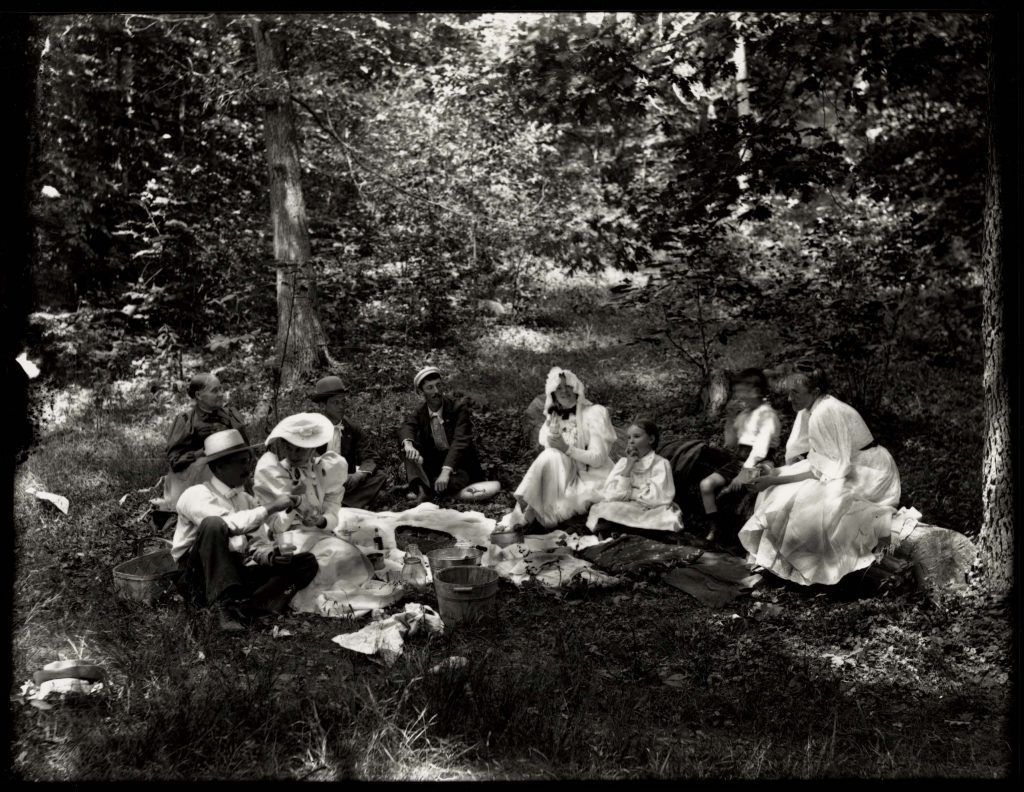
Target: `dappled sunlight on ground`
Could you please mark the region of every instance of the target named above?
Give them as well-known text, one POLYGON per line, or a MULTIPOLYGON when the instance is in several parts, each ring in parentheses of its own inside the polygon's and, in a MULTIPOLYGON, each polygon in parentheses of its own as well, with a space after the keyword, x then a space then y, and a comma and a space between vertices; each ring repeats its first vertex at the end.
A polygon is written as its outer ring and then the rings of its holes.
POLYGON ((53 432, 60 431, 90 411, 94 396, 94 389, 72 385, 67 386, 53 393, 52 399, 47 400, 41 404, 42 429, 46 432, 53 432))

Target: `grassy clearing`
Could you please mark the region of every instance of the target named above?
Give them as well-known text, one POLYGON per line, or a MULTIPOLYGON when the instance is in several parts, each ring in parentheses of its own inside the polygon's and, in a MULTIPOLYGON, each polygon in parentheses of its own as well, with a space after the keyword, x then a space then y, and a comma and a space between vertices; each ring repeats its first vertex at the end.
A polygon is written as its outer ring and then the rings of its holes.
MULTIPOLYGON (((1008 773, 1009 628, 1006 611, 980 600, 949 600, 945 610, 925 610, 906 593, 869 600, 772 588, 763 597, 782 607, 776 617, 760 620, 748 602, 717 612, 662 584, 636 583, 611 592, 581 592, 565 596, 501 585, 496 623, 461 626, 439 637, 412 639, 404 657, 390 671, 338 648, 329 638, 355 626, 306 615, 281 620, 293 637, 275 640, 266 629, 232 640, 212 632, 205 617, 172 600, 153 610, 114 598, 110 567, 131 556, 150 530, 144 518, 146 500, 162 469, 162 435, 183 400, 126 384, 100 392, 63 388, 47 408, 45 429, 18 477, 12 659, 14 688, 50 659, 86 657, 102 662, 111 673, 107 691, 94 699, 68 701, 46 712, 12 702, 14 774, 28 780, 358 779, 419 780, 614 778, 1000 777, 1008 773), (23 491, 32 482, 72 500, 68 517, 23 491), (431 675, 434 664, 456 654, 470 661, 463 669, 431 675)), ((485 461, 507 489, 483 510, 495 517, 512 504, 508 494, 532 457, 532 440, 520 431, 521 410, 540 390, 550 364, 576 369, 594 397, 623 421, 640 412, 655 415, 667 430, 710 437, 718 428, 685 411, 694 385, 689 371, 664 349, 625 343, 645 319, 607 311, 598 292, 577 286, 547 299, 524 324, 487 326, 462 349, 417 356, 394 350, 376 367, 354 371, 352 405, 393 476, 398 474, 392 431, 399 417, 414 401, 406 380, 425 358, 447 368, 452 386, 477 399, 476 422, 485 461)), ((979 458, 980 388, 905 360, 899 375, 913 387, 893 387, 871 426, 901 465, 906 503, 918 507, 930 521, 965 530, 977 525, 979 506, 973 468, 961 460, 979 458)), ((729 366, 755 363, 771 336, 753 334, 730 348, 729 366)), ((310 407, 302 392, 282 395, 280 414, 310 407)), ((240 407, 250 394, 238 387, 240 407)))

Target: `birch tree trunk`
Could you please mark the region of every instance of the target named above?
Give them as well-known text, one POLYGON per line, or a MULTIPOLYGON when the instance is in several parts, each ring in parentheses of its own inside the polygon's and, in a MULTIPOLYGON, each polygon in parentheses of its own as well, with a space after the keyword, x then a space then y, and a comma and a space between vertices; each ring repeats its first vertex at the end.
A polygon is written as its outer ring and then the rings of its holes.
POLYGON ((264 20, 253 20, 251 24, 255 44, 258 72, 263 85, 264 129, 269 177, 270 210, 273 233, 274 256, 277 266, 277 292, 278 318, 276 357, 282 383, 295 384, 305 374, 322 368, 328 361, 325 336, 318 316, 315 277, 311 261, 311 250, 301 180, 298 143, 291 103, 290 89, 284 68, 283 43, 264 20))

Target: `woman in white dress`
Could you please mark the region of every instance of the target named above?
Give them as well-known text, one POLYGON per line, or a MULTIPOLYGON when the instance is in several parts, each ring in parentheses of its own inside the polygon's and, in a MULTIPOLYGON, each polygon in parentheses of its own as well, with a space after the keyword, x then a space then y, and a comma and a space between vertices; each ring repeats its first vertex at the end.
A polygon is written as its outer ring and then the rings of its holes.
POLYGON ((617 437, 606 408, 586 400, 583 383, 569 370, 553 367, 548 373, 545 385, 545 421, 540 427, 538 441, 544 449, 533 462, 514 493, 517 504, 514 510, 501 520, 501 527, 515 527, 535 521, 545 528, 552 529, 571 516, 585 513, 592 504, 600 499, 600 490, 613 466, 608 452, 617 437))
POLYGON ((289 532, 288 543, 296 545, 298 550, 313 553, 318 563, 318 573, 311 583, 296 594, 290 604, 295 611, 317 612, 317 596, 324 591, 360 585, 373 575, 372 565, 355 545, 334 535, 347 480, 347 463, 343 456, 329 451, 317 457, 314 450, 333 438, 333 426, 327 417, 317 413, 299 413, 286 418, 276 425, 266 440, 267 450, 257 463, 254 475, 254 493, 261 503, 270 503, 280 494, 292 491, 298 485, 304 487, 296 508, 271 515, 266 522, 270 534, 279 542, 282 534, 289 532))
POLYGON ((759 492, 754 513, 739 532, 739 540, 749 554, 748 559, 780 577, 802 584, 834 584, 850 572, 867 567, 876 559, 876 548, 888 542, 891 520, 899 501, 901 488, 898 470, 890 452, 878 445, 857 410, 828 394, 826 374, 813 363, 801 362, 787 381, 790 403, 798 411, 786 452, 787 464, 749 482, 746 487, 759 492))
POLYGON ((595 532, 602 530, 601 521, 607 521, 628 527, 650 530, 679 532, 683 529, 680 508, 673 502, 675 491, 671 467, 668 461, 655 452, 661 435, 655 423, 646 419, 637 419, 627 430, 626 455, 615 464, 606 481, 601 493, 604 500, 591 506, 586 527, 595 532))

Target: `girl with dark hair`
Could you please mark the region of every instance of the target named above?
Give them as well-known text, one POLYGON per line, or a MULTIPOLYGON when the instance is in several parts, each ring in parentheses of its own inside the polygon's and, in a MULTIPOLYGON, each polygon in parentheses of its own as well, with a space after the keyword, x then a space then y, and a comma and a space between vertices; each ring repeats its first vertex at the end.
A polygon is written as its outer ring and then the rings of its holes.
POLYGON ((626 454, 613 467, 601 491, 602 501, 591 506, 586 525, 593 532, 603 531, 606 522, 639 529, 678 532, 683 530, 680 508, 673 502, 675 491, 671 467, 667 460, 656 453, 661 433, 653 421, 640 417, 628 428, 626 454))
POLYGON ((706 517, 711 526, 705 540, 714 542, 721 529, 721 520, 718 509, 718 496, 738 490, 760 472, 762 463, 770 464, 770 456, 778 445, 780 433, 780 422, 777 414, 767 401, 768 385, 764 372, 757 368, 747 368, 733 378, 731 403, 739 410, 726 420, 724 433, 726 449, 706 448, 701 459, 715 470, 700 481, 700 494, 706 517))
POLYGON ((787 447, 787 465, 749 481, 746 487, 759 493, 753 514, 740 531, 739 538, 751 560, 774 574, 801 584, 834 584, 850 572, 867 567, 875 560, 876 549, 888 539, 892 517, 899 502, 901 490, 899 473, 891 454, 877 443, 858 411, 827 393, 828 381, 823 369, 809 361, 801 361, 786 381, 790 401, 798 415, 787 447))

